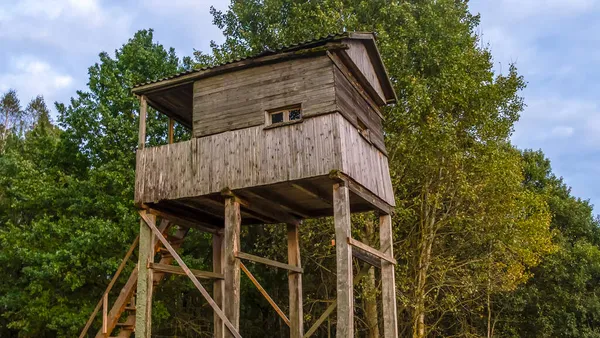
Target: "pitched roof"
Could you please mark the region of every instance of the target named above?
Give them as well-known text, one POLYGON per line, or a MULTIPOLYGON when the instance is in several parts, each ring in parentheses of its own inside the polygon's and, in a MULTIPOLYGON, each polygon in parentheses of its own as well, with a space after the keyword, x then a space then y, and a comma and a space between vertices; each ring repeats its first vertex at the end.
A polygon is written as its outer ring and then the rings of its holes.
POLYGON ((243 61, 281 53, 291 52, 302 49, 317 47, 329 42, 339 41, 350 36, 351 33, 344 32, 342 33, 330 34, 326 36, 316 37, 312 39, 305 41, 288 45, 284 45, 280 46, 275 49, 270 49, 268 48, 258 53, 252 54, 242 58, 233 59, 222 63, 200 68, 193 69, 177 73, 169 76, 138 84, 133 87, 134 92, 136 92, 138 88, 151 84, 173 79, 189 74, 198 73, 243 61))
POLYGON ((277 47, 276 49, 266 49, 259 53, 242 58, 231 60, 227 62, 207 67, 185 71, 170 76, 139 84, 132 89, 133 93, 140 95, 145 94, 151 91, 159 90, 174 86, 192 82, 198 79, 212 76, 223 73, 242 69, 271 62, 276 62, 287 57, 295 57, 301 55, 319 52, 325 52, 323 48, 319 49, 318 47, 323 47, 329 49, 339 48, 344 47, 339 45, 335 46, 337 42, 347 39, 358 40, 363 41, 368 47, 370 51, 372 61, 376 69, 379 79, 383 88, 386 93, 386 103, 394 103, 397 99, 394 90, 376 45, 375 42, 375 34, 368 32, 343 32, 314 38, 309 40, 298 43, 277 47))

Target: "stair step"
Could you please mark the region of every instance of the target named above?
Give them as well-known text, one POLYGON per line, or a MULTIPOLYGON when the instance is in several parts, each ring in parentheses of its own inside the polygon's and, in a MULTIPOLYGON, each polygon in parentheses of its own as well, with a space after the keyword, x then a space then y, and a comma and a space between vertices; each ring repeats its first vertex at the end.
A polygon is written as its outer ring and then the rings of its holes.
POLYGON ((135 316, 131 315, 129 316, 128 316, 126 321, 117 323, 116 326, 123 328, 133 328, 135 324, 135 316))
POLYGON ((135 306, 127 306, 126 305, 125 310, 131 311, 135 311, 136 310, 135 306))

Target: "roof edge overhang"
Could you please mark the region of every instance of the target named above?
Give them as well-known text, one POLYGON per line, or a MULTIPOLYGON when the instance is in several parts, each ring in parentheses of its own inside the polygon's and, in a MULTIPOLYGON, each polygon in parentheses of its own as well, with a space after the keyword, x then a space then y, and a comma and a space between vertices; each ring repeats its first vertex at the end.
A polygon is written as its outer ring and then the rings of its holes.
POLYGON ((385 104, 391 104, 397 102, 397 97, 389 76, 377 47, 375 34, 371 32, 345 32, 285 47, 275 50, 268 50, 256 55, 215 66, 187 71, 173 76, 135 86, 132 90, 133 94, 140 95, 146 95, 195 82, 200 79, 235 71, 267 64, 280 62, 285 60, 326 54, 329 51, 341 51, 349 48, 347 44, 343 43, 344 39, 362 40, 368 48, 371 59, 377 72, 380 83, 385 95, 385 104))
POLYGON ((178 74, 171 77, 143 84, 132 88, 132 92, 137 95, 143 95, 196 81, 197 80, 221 74, 259 66, 267 64, 280 62, 286 60, 320 55, 324 55, 329 51, 348 49, 347 45, 340 42, 341 38, 337 38, 308 45, 304 45, 287 48, 285 50, 278 52, 267 51, 257 56, 234 61, 213 67, 190 71, 178 74))

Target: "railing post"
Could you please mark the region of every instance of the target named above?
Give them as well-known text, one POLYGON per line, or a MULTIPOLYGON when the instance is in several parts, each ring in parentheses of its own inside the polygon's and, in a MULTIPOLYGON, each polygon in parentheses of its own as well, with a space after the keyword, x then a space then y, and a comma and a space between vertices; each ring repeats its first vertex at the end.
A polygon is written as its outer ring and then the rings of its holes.
POLYGON ((139 124, 138 147, 138 149, 142 149, 145 147, 146 133, 146 126, 147 104, 147 100, 145 95, 141 95, 140 98, 139 124))
POLYGON ((105 292, 103 296, 103 303, 102 308, 103 306, 102 323, 102 333, 107 335, 108 331, 108 292, 105 292))

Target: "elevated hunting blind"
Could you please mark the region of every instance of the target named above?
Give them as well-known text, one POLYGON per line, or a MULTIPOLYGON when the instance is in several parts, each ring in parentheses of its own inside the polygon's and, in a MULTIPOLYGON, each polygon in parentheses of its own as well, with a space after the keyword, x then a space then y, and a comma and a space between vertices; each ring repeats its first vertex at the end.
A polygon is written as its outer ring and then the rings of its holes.
POLYGON ((354 338, 353 285, 352 256, 381 268, 384 336, 397 338, 396 310, 391 220, 394 198, 384 140, 382 107, 397 100, 372 33, 344 33, 310 41, 212 67, 189 71, 137 86, 132 90, 141 100, 139 142, 136 165, 135 200, 142 217, 139 241, 139 265, 105 319, 100 337, 116 332, 123 338, 135 331, 136 337, 150 337, 152 288, 168 273, 188 275, 214 310, 214 337, 239 337, 240 279, 240 269, 251 276, 241 261, 248 260, 289 270, 289 313, 285 314, 254 279, 257 286, 290 328, 290 338, 309 337, 334 308, 336 303, 305 333, 303 322, 302 293, 302 268, 300 262, 299 230, 303 219, 334 216, 337 265, 337 337, 354 338), (284 263, 242 252, 240 244, 240 226, 248 224, 288 224, 288 262, 284 263), (190 270, 176 252, 190 227, 213 234, 213 272, 190 270), (377 250, 351 237, 351 212, 377 211, 380 216, 381 249, 377 250), (169 144, 146 149, 145 123, 147 104, 169 117, 169 144), (191 129, 192 139, 173 144, 173 121, 191 129), (213 296, 209 295, 200 282, 201 278, 213 282, 213 296), (136 307, 127 306, 137 289, 136 307), (130 311, 125 325, 119 319, 124 311, 130 311), (176 225, 178 230, 167 235, 168 227, 176 225), (175 259, 179 266, 171 265, 175 259))

